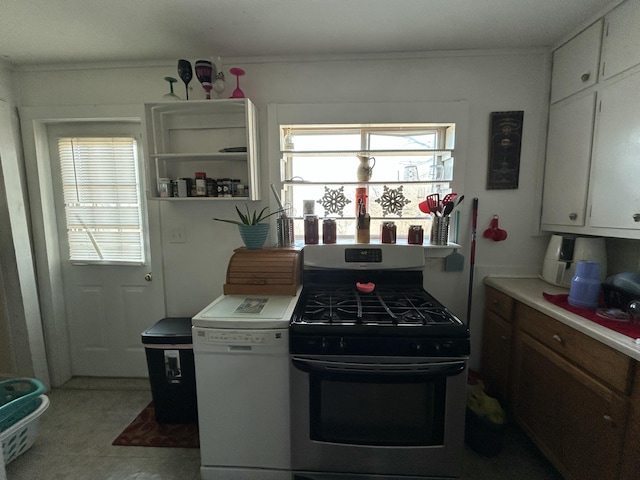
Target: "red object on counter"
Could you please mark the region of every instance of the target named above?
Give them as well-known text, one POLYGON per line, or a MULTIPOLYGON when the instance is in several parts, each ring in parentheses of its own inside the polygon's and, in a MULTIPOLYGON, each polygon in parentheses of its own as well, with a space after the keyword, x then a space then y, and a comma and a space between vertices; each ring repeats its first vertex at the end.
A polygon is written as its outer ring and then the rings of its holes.
POLYGON ((568 294, 560 294, 554 295, 543 292, 543 297, 548 301, 564 309, 612 330, 619 333, 634 339, 640 338, 640 324, 627 321, 608 320, 598 315, 595 309, 576 307, 568 304, 568 294))

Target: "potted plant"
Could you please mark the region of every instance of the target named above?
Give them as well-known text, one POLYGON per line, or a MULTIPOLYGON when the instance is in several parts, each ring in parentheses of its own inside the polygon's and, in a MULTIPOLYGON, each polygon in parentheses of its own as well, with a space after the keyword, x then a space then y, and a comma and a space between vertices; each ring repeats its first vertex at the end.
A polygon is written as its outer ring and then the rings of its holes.
POLYGON ((240 220, 219 219, 214 217, 213 220, 223 222, 235 224, 237 225, 241 236, 245 244, 248 249, 260 249, 264 244, 268 235, 270 223, 262 223, 263 221, 280 212, 280 211, 265 214, 269 207, 264 207, 258 214, 258 210, 249 211, 249 207, 245 203, 246 213, 245 215, 237 206, 235 207, 240 220))

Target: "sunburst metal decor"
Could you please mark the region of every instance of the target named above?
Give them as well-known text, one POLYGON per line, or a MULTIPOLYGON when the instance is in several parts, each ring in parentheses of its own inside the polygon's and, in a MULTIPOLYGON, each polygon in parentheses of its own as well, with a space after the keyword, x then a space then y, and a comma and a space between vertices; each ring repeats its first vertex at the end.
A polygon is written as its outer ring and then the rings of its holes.
POLYGON ((322 205, 325 211, 325 214, 337 214, 341 217, 343 217, 343 211, 345 206, 351 202, 351 200, 347 199, 344 194, 344 187, 340 187, 339 189, 330 189, 325 186, 324 188, 325 192, 322 198, 316 201, 318 204, 322 205))
POLYGON ((403 186, 400 186, 396 189, 391 189, 384 185, 384 192, 381 197, 375 199, 375 202, 381 205, 385 218, 389 214, 395 214, 401 217, 404 206, 412 202, 403 195, 403 186))

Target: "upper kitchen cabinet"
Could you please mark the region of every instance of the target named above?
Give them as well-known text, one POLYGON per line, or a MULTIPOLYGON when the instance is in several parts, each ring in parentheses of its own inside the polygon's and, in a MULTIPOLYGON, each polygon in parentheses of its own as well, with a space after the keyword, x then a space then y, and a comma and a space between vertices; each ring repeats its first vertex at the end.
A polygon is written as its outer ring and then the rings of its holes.
POLYGON ((589 56, 581 50, 591 48, 591 59, 597 59, 600 50, 597 33, 603 21, 597 22, 554 53, 552 88, 541 222, 542 229, 554 232, 636 239, 640 239, 640 190, 637 179, 640 175, 640 120, 636 110, 640 100, 640 54, 628 45, 640 45, 640 1, 629 0, 610 12, 605 19, 603 36, 604 40, 601 63, 606 65, 597 79, 594 74, 587 79, 591 86, 579 86, 575 75, 588 70, 578 69, 576 61, 570 53, 574 52, 580 58, 589 56), (575 72, 571 88, 569 78, 568 71, 575 72))
POLYGON ((605 18, 605 23, 602 50, 602 62, 601 75, 602 79, 608 79, 640 63, 640 3, 636 0, 628 0, 611 11, 605 18))
POLYGON ((640 104, 640 71, 632 75, 619 79, 614 83, 609 84, 601 90, 601 98, 594 144, 591 178, 592 185, 590 198, 591 210, 590 226, 598 228, 615 229, 629 229, 638 235, 640 228, 640 116, 637 109, 640 104))
POLYGON ((145 127, 147 142, 149 181, 149 198, 160 198, 172 201, 181 201, 186 199, 227 200, 241 197, 251 200, 259 200, 258 124, 256 108, 250 100, 245 98, 145 104, 145 127), (184 190, 178 198, 163 192, 162 184, 179 179, 182 186, 187 185, 189 197, 184 199, 184 190), (197 173, 208 179, 207 192, 198 191, 196 196, 191 196, 189 185, 193 184, 197 173), (220 196, 214 196, 211 185, 217 185, 220 196), (224 195, 220 183, 230 187, 224 195), (232 197, 231 185, 242 186, 234 189, 232 197))
POLYGON ((558 49, 553 54, 553 67, 551 91, 551 102, 554 103, 595 84, 597 80, 600 52, 600 46, 603 21, 599 20, 558 49))
POLYGON ((557 226, 585 226, 588 188, 595 104, 595 92, 552 105, 550 109, 545 172, 542 223, 545 228, 552 229, 557 226))

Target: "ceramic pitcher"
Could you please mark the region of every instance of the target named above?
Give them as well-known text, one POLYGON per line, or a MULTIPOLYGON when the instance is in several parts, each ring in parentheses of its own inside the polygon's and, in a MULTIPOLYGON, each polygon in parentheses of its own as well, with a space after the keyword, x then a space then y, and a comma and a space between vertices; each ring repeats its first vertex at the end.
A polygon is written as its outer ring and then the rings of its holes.
POLYGON ((375 157, 371 157, 364 155, 357 155, 360 162, 357 169, 357 177, 358 181, 365 182, 370 180, 372 175, 372 171, 375 165, 375 157))

